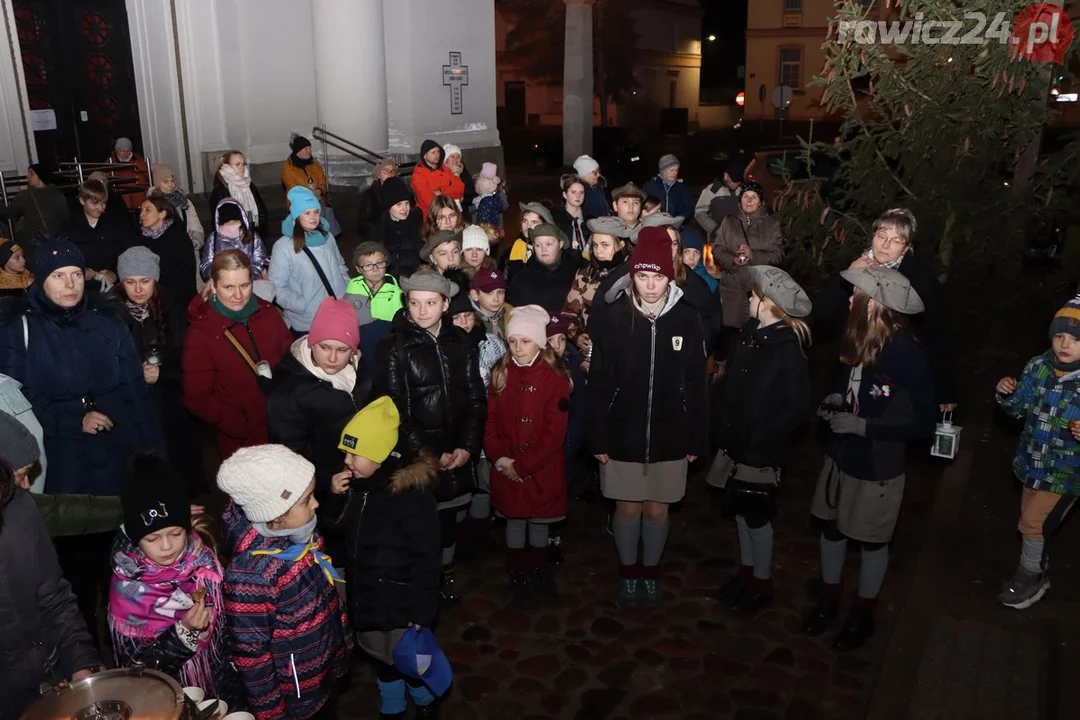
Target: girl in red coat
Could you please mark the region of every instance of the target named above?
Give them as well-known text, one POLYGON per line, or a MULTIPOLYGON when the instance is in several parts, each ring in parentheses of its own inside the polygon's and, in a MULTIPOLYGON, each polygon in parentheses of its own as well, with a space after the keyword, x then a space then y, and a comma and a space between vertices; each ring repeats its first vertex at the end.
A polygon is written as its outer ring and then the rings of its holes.
POLYGON ((484 445, 486 455, 494 461, 491 476, 491 500, 496 510, 507 518, 507 565, 516 604, 527 604, 534 599, 544 604, 557 600, 557 592, 547 559, 549 524, 565 517, 567 506, 564 460, 564 448, 572 383, 560 358, 546 345, 549 314, 540 306, 528 305, 512 309, 507 330, 509 351, 492 369, 484 445))
POLYGON ((253 295, 251 261, 245 252, 233 249, 215 254, 210 273, 211 298, 195 297, 189 305, 189 327, 184 346, 182 365, 185 404, 192 413, 216 429, 220 456, 223 461, 240 448, 268 443, 267 402, 262 386, 272 378, 272 370, 289 350, 294 339, 276 308, 253 295))

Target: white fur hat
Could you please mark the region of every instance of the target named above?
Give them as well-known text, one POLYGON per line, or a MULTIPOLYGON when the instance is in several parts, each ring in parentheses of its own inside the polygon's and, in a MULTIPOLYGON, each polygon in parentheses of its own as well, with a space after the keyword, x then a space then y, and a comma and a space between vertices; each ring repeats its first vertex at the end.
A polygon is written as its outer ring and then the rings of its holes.
POLYGON ((574 169, 579 176, 583 177, 589 174, 593 171, 599 169, 599 163, 588 155, 582 155, 577 158, 573 164, 574 169))
POLYGON ((468 225, 462 232, 462 245, 463 251, 471 249, 482 249, 488 254, 490 254, 490 243, 486 231, 477 225, 468 225))
POLYGON ((458 146, 449 143, 443 146, 444 153, 444 157, 448 158, 450 156, 454 154, 461 154, 461 150, 458 146))
POLYGON ((314 465, 283 445, 268 444, 240 449, 222 463, 217 475, 217 486, 232 498, 243 510, 247 518, 253 522, 270 522, 287 513, 303 495, 314 477, 315 471, 314 465))

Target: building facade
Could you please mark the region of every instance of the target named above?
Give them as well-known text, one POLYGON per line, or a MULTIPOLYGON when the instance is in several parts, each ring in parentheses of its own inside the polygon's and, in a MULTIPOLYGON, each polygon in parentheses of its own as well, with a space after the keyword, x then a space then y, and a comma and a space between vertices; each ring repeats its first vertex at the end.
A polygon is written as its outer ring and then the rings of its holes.
MULTIPOLYGON (((204 190, 221 151, 232 148, 246 153, 259 181, 271 181, 288 153, 291 133, 310 134, 317 125, 377 153, 415 158, 425 137, 460 145, 468 155, 482 153, 485 159, 502 159, 496 118, 494 5, 491 0, 75 0, 0 0, 4 26, 14 52, 0 54, 0 169, 21 172, 42 154, 58 160, 104 161, 116 137, 129 136, 150 161, 172 163, 182 183, 195 191, 204 190)), ((371 167, 328 148, 331 182, 354 180, 371 167)))

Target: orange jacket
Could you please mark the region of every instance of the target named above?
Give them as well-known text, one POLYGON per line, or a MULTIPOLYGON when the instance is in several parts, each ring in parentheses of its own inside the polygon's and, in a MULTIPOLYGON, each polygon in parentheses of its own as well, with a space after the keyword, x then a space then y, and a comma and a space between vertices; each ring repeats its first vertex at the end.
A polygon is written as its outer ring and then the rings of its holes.
POLYGON ((314 160, 304 168, 298 167, 292 163, 291 159, 287 159, 282 165, 282 179, 286 192, 296 186, 302 186, 314 190, 319 189, 325 197, 328 187, 324 170, 319 162, 314 160))
MULTIPOLYGON (((133 177, 137 181, 133 183, 125 183, 119 187, 124 190, 136 188, 137 192, 124 192, 120 194, 128 208, 132 210, 138 210, 146 197, 146 189, 149 185, 149 177, 147 163, 143 156, 133 153, 132 158, 124 164, 135 164, 135 169, 123 169, 112 171, 108 174, 113 177, 133 177)), ((114 152, 108 160, 112 163, 122 163, 114 152)))
POLYGON ((437 192, 447 195, 460 202, 464 198, 465 187, 464 182, 444 165, 437 170, 432 170, 421 161, 414 169, 412 175, 411 186, 416 198, 417 203, 426 221, 428 212, 437 192))

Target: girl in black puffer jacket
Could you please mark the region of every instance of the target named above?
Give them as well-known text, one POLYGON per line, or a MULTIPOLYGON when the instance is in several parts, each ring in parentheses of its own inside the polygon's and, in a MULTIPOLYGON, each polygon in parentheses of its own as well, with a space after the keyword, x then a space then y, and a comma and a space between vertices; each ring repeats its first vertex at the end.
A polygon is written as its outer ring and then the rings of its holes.
POLYGON ((750 307, 751 319, 742 327, 738 344, 725 377, 721 398, 713 407, 713 426, 720 450, 708 477, 709 484, 725 489, 725 506, 736 515, 741 562, 738 574, 720 589, 719 597, 741 611, 756 612, 772 603, 771 567, 773 540, 772 520, 775 516, 781 469, 786 462, 797 429, 806 421, 810 405, 809 371, 804 346, 810 343, 809 329, 801 319, 811 311, 811 303, 805 292, 786 272, 774 267, 762 265, 748 268, 753 286, 750 307))
POLYGON ((390 334, 380 342, 377 353, 375 384, 376 393, 392 397, 401 417, 401 435, 412 453, 427 452, 435 457, 441 469, 433 489, 440 508, 440 529, 443 551, 443 602, 457 604, 453 563, 456 528, 459 512, 463 516, 476 483, 476 462, 479 457, 486 418, 486 391, 480 377, 476 347, 461 328, 454 326, 448 311, 450 298, 460 290, 455 283, 433 270, 422 270, 400 281, 407 305, 395 318, 390 334))

